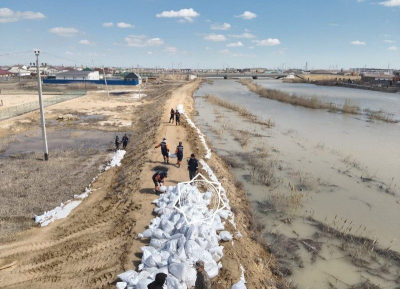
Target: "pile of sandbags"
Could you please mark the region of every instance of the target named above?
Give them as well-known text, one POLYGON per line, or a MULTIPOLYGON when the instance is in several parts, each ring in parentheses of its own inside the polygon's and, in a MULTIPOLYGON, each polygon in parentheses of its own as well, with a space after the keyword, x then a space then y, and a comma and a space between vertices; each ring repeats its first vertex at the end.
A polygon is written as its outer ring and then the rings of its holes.
POLYGON ((227 210, 221 210, 214 214, 208 207, 211 197, 211 192, 202 193, 195 187, 188 184, 180 184, 180 191, 190 197, 190 203, 178 202, 179 211, 174 206, 177 202, 179 196, 177 186, 168 188, 167 192, 154 201, 157 206, 154 210, 159 216, 153 219, 148 229, 138 236, 144 238, 151 238, 149 246, 142 247, 142 263, 139 267, 140 273, 130 270, 118 276, 123 282, 118 283, 119 288, 128 288, 145 289, 155 278, 156 274, 162 272, 168 275, 167 280, 168 288, 175 289, 185 289, 194 286, 196 278, 196 272, 193 265, 199 260, 205 261, 205 269, 211 278, 217 277, 219 270, 222 266, 220 261, 223 256, 223 247, 218 244, 220 240, 228 241, 233 237, 229 232, 223 231, 225 223, 222 219, 227 219, 231 212, 227 210), (219 235, 216 231, 222 231, 219 235))

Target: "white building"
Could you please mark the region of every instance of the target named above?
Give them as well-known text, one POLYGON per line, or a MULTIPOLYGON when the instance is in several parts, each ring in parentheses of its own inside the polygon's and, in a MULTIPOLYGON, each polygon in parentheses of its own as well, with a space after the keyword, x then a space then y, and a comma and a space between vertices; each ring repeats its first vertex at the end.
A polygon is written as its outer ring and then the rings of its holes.
POLYGON ((57 80, 98 80, 100 79, 98 71, 79 71, 75 70, 73 71, 69 71, 58 73, 55 75, 57 80))
POLYGON ((13 67, 12 67, 9 71, 17 76, 30 76, 31 74, 31 72, 26 69, 26 66, 18 67, 19 66, 15 66, 13 67))

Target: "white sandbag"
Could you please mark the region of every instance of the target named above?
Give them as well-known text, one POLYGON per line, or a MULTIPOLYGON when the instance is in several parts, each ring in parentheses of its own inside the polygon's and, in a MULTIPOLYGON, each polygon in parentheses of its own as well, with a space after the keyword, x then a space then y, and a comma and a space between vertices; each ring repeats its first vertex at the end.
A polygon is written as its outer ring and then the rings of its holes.
POLYGON ((162 247, 165 244, 166 240, 162 239, 158 239, 152 238, 149 245, 157 249, 162 247))
POLYGON ((179 281, 180 282, 185 280, 185 265, 181 263, 173 263, 168 266, 168 268, 170 273, 176 277, 179 281))
POLYGON ((208 241, 201 237, 197 237, 195 240, 197 244, 199 244, 200 247, 204 250, 206 249, 208 245, 208 241))
POLYGON ((213 263, 209 263, 207 264, 206 262, 205 267, 205 269, 211 279, 216 277, 218 274, 218 267, 215 263, 215 262, 213 263))
POLYGON ((152 236, 152 230, 150 229, 145 230, 142 234, 144 236, 142 237, 149 238, 152 236))
POLYGON ((177 158, 177 154, 173 153, 169 153, 169 157, 172 158, 177 158))
POLYGON ((146 267, 157 267, 157 263, 162 261, 162 260, 161 256, 157 254, 154 254, 152 255, 145 260, 144 263, 146 267))
POLYGON ((163 231, 164 230, 159 229, 155 229, 154 231, 153 229, 152 236, 158 239, 169 239, 170 237, 171 236, 163 231))
POLYGON ((230 215, 230 211, 228 210, 220 210, 218 213, 220 217, 224 219, 228 219, 229 215, 230 215))
POLYGON ((188 288, 191 288, 195 286, 195 282, 197 277, 197 273, 195 269, 193 267, 189 267, 187 264, 185 267, 185 277, 184 281, 185 283, 188 288))
POLYGON ((142 278, 144 279, 140 279, 138 283, 135 285, 135 289, 148 289, 148 284, 149 284, 154 281, 153 280, 148 278, 142 278))
POLYGON ((194 257, 194 255, 198 255, 198 251, 200 251, 200 255, 202 251, 203 251, 199 245, 193 240, 188 240, 185 245, 184 248, 185 248, 185 252, 188 257, 194 257))
POLYGON ((164 231, 165 232, 169 234, 170 235, 171 235, 174 229, 174 224, 166 219, 162 219, 161 224, 160 222, 161 227, 164 231))
POLYGON ((168 289, 181 289, 180 283, 177 278, 170 274, 168 275, 166 280, 168 285, 168 289))
POLYGON ((217 246, 212 248, 211 248, 208 250, 209 252, 212 256, 214 261, 217 262, 223 257, 223 246, 217 246))
POLYGON ((220 239, 223 241, 227 241, 232 240, 233 237, 232 234, 231 234, 227 231, 221 231, 219 234, 220 239))
POLYGON ((197 238, 198 236, 198 227, 196 225, 192 224, 189 228, 185 235, 187 240, 193 240, 197 238))
POLYGON ((167 191, 167 187, 166 186, 162 186, 159 188, 159 192, 163 193, 167 191))
POLYGON ((237 283, 233 285, 231 289, 247 289, 245 284, 243 280, 242 280, 237 283))
POLYGON ((122 281, 127 283, 128 284, 132 284, 132 280, 139 274, 135 271, 133 270, 129 270, 123 273, 118 275, 118 276, 121 280, 122 281))
POLYGON ((117 289, 125 289, 127 287, 127 283, 125 282, 117 282, 116 285, 117 289))

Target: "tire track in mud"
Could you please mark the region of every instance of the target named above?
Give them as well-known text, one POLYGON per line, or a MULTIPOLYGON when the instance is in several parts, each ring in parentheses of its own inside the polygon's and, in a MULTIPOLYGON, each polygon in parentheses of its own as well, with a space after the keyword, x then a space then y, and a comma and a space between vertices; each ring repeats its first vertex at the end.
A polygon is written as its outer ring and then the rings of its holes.
MULTIPOLYGON (((45 228, 35 228, 17 234, 17 242, 0 244, 0 264, 16 262, 13 267, 0 271, 0 288, 113 288, 116 275, 123 271, 126 260, 130 242, 142 228, 136 228, 137 220, 143 213, 138 192, 141 168, 146 160, 146 152, 135 148, 151 148, 155 140, 156 132, 159 126, 163 107, 159 105, 160 99, 168 97, 165 93, 145 101, 141 107, 141 113, 133 124, 131 134, 139 137, 133 137, 121 168, 117 168, 103 173, 94 185, 98 190, 86 200, 65 219, 57 221, 45 228)), ((145 213, 152 215, 150 211, 145 213)))

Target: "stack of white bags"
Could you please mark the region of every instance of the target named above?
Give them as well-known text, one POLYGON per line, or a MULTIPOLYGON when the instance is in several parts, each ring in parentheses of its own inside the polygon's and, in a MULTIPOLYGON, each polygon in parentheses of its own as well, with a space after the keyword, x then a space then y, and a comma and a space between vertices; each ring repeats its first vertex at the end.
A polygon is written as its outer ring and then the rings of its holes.
POLYGON ((223 231, 225 223, 221 219, 227 219, 232 213, 228 210, 220 210, 216 213, 208 209, 211 197, 211 192, 202 193, 195 187, 185 184, 180 184, 180 189, 185 191, 186 195, 190 195, 191 200, 190 204, 182 204, 177 211, 174 206, 179 196, 177 187, 171 187, 154 202, 158 207, 153 210, 160 216, 152 220, 151 226, 138 237, 151 238, 150 244, 141 248, 143 253, 142 263, 139 267, 140 273, 130 270, 118 276, 123 282, 117 282, 117 288, 147 289, 147 285, 154 281, 156 274, 161 272, 167 274, 167 287, 173 289, 184 289, 193 287, 196 279, 196 272, 193 265, 199 260, 204 261, 206 271, 212 279, 217 276, 219 270, 222 266, 220 261, 223 256, 223 247, 218 244, 220 240, 227 241, 232 240, 232 236, 228 231, 223 231))

